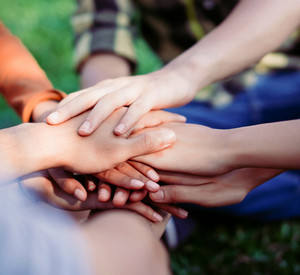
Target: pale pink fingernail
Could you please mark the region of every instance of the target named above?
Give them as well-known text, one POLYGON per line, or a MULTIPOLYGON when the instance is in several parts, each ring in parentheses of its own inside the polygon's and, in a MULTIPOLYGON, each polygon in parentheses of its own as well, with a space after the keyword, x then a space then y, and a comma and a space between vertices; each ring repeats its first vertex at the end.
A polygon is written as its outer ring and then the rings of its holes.
POLYGON ((186 218, 188 216, 188 212, 185 210, 181 208, 179 208, 178 211, 179 215, 184 218, 186 218))
POLYGON ((85 194, 81 190, 77 188, 74 193, 74 195, 78 200, 83 201, 85 200, 85 194))
POLYGON ((152 191, 155 192, 159 189, 160 185, 152 181, 147 181, 146 186, 148 187, 146 188, 150 190, 148 191, 152 191))
POLYGON ((142 188, 145 184, 142 182, 138 180, 134 179, 133 178, 130 182, 132 186, 133 187, 138 188, 142 188))
POLYGON ((101 200, 106 200, 109 195, 107 190, 104 189, 100 189, 98 193, 98 198, 101 202, 101 200))
POLYGON ((89 133, 91 130, 91 123, 89 121, 85 121, 81 126, 79 129, 80 133, 81 132, 89 133))
POLYGON ((185 116, 179 115, 180 120, 184 121, 185 122, 187 120, 185 116))
POLYGON ((114 132, 119 134, 123 134, 125 129, 125 124, 121 123, 122 124, 117 125, 114 130, 114 132))
POLYGON ((156 191, 158 192, 152 193, 151 194, 151 199, 157 202, 163 201, 164 199, 164 194, 163 190, 159 189, 161 190, 156 191))
POLYGON ((90 191, 94 191, 96 187, 96 185, 92 182, 88 182, 88 190, 90 191))
POLYGON ((51 123, 57 123, 59 118, 59 113, 56 111, 52 113, 47 117, 47 121, 49 121, 51 123))
POLYGON ((161 222, 163 219, 163 217, 159 215, 159 214, 155 212, 153 216, 154 220, 158 222, 161 222))
POLYGON ((149 170, 147 173, 147 177, 154 181, 157 181, 155 182, 159 181, 159 175, 153 170, 149 170))

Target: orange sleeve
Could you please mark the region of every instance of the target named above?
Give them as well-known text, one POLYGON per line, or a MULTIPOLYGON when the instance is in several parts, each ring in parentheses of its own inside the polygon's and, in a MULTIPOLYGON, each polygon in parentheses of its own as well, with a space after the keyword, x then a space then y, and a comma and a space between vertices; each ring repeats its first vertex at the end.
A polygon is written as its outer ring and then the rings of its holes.
POLYGON ((25 122, 29 121, 34 107, 40 102, 46 100, 61 100, 65 95, 64 93, 54 89, 51 83, 44 72, 40 67, 33 57, 17 37, 13 36, 0 21, 0 91, 3 95, 10 106, 15 109, 15 110, 22 119, 25 122))

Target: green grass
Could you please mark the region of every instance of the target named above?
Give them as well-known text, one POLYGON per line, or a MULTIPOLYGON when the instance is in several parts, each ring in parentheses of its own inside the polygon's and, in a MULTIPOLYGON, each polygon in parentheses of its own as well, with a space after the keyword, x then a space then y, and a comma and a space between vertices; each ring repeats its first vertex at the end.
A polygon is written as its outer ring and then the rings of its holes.
MULTIPOLYGON (((181 275, 192 274, 300 274, 300 251, 299 244, 300 224, 297 220, 266 224, 260 224, 242 221, 223 221, 212 216, 213 222, 206 217, 200 216, 196 231, 188 240, 177 249, 171 253, 172 264, 175 274, 181 275)), ((18 0, 10 1, 0 0, 0 17, 10 29, 14 33, 20 37, 36 58, 51 80, 56 88, 69 92, 79 89, 78 78, 73 70, 72 43, 73 39, 70 21, 70 16, 75 8, 75 1, 67 0, 53 0, 49 1, 35 0, 18 0)), ((150 52, 148 46, 143 40, 139 39, 136 43, 139 58, 143 60, 142 65, 138 69, 139 74, 159 68, 161 64, 156 56, 150 52)), ((1 99, 0 104, 0 128, 11 126, 20 122, 15 113, 1 99)))

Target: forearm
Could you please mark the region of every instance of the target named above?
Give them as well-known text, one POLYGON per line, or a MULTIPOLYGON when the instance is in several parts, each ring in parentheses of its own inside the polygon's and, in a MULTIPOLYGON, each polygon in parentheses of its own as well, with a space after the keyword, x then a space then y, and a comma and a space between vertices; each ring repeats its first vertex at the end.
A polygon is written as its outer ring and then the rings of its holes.
POLYGON ((27 49, 24 46, 18 38, 14 36, 6 29, 4 25, 0 22, 0 58, 1 62, 0 71, 0 91, 8 102, 16 111, 22 119, 25 122, 29 121, 31 116, 32 111, 35 105, 44 100, 60 100, 65 96, 61 92, 54 90, 51 83, 44 72, 27 49))
POLYGON ((299 25, 300 7, 300 1, 287 0, 279 0, 275 1, 271 0, 244 0, 239 3, 235 9, 222 24, 202 39, 194 46, 177 58, 163 69, 166 71, 175 73, 179 77, 184 77, 190 82, 195 83, 194 90, 195 92, 209 84, 227 77, 246 68, 256 62, 267 53, 274 50, 281 45, 291 32, 299 25))
POLYGON ((228 146, 226 146, 227 155, 231 155, 228 157, 233 168, 252 167, 260 167, 286 169, 300 169, 300 148, 299 144, 300 136, 300 120, 294 120, 290 121, 271 123, 240 128, 229 130, 227 137, 228 139, 228 146))
POLYGON ((17 126, 1 130, 0 135, 1 148, 0 171, 1 177, 0 182, 6 182, 26 174, 52 167, 60 166, 60 156, 63 152, 61 147, 59 146, 59 142, 54 142, 55 136, 51 127, 43 123, 39 123, 33 124, 29 123, 25 123, 17 126))
POLYGON ((82 67, 81 72, 81 87, 86 88, 90 87, 106 79, 110 79, 130 75, 131 71, 130 65, 128 61, 121 57, 114 54, 108 53, 102 53, 100 54, 93 55, 86 60, 82 67))
POLYGON ((49 113, 57 106, 58 102, 59 101, 50 100, 46 100, 41 102, 36 105, 32 112, 32 118, 33 122, 41 122, 45 121, 46 118, 49 113))

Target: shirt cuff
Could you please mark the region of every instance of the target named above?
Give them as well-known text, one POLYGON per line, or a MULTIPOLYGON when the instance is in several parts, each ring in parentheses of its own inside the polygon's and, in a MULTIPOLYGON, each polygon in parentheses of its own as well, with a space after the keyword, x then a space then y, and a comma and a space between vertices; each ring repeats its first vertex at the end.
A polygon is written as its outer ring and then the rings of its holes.
POLYGON ((35 96, 30 99, 26 104, 22 112, 22 116, 21 117, 23 122, 29 122, 31 118, 32 113, 37 104, 43 101, 50 100, 60 101, 61 100, 66 97, 66 94, 65 93, 58 90, 52 89, 54 90, 49 90, 39 93, 35 96))

